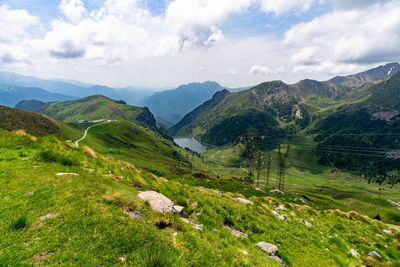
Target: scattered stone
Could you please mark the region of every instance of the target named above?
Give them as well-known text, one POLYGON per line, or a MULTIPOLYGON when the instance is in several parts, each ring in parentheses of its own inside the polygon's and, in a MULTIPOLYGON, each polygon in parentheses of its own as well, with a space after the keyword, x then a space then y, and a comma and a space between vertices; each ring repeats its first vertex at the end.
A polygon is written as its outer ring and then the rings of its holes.
POLYGON ((279 211, 280 210, 285 210, 287 209, 283 206, 285 205, 280 204, 282 205, 280 205, 277 207, 275 207, 275 210, 279 211))
POLYGON ((352 249, 350 249, 350 252, 352 256, 356 257, 360 257, 360 255, 356 250, 352 249))
POLYGON ((383 232, 387 234, 392 234, 392 231, 388 229, 384 229, 383 232))
POLYGON ((309 227, 312 226, 311 224, 303 219, 297 219, 297 221, 303 223, 307 226, 309 227))
POLYGON ((35 253, 34 258, 36 261, 41 261, 41 260, 50 256, 55 253, 52 252, 44 252, 40 254, 36 254, 35 253))
POLYGON ((240 250, 244 255, 248 255, 248 252, 245 250, 240 250))
POLYGON ((277 212, 273 210, 272 213, 278 217, 279 219, 284 220, 290 220, 290 218, 287 218, 285 214, 281 215, 277 213, 277 212))
POLYGON ((268 253, 273 256, 277 255, 278 251, 279 251, 277 247, 274 245, 273 244, 262 241, 256 244, 256 246, 257 246, 263 251, 268 253))
POLYGON ((193 209, 198 207, 198 203, 196 202, 195 202, 191 204, 191 206, 193 209))
POLYGON ((256 186, 255 190, 258 191, 265 193, 265 191, 257 187, 256 186))
POLYGON ((193 222, 185 218, 181 218, 181 220, 192 225, 193 228, 199 230, 203 230, 203 226, 205 225, 201 224, 196 224, 193 222))
POLYGON ((138 195, 140 199, 149 201, 150 207, 154 210, 158 212, 166 213, 170 213, 174 212, 174 203, 169 199, 162 194, 154 191, 145 191, 138 194, 138 195))
POLYGON ((86 168, 82 168, 85 170, 91 173, 95 171, 94 169, 86 168))
POLYGON ((130 210, 126 212, 131 218, 137 218, 141 220, 142 221, 144 221, 144 219, 141 213, 142 212, 136 211, 132 211, 130 210))
POLYGON ((225 226, 225 228, 229 229, 233 235, 237 236, 238 237, 243 238, 247 237, 247 234, 243 232, 240 231, 228 226, 225 226))
POLYGON ((381 260, 382 258, 382 256, 375 251, 372 251, 368 253, 368 256, 378 260, 381 260))
POLYGON ((173 207, 173 212, 178 214, 182 214, 185 208, 182 206, 176 205, 174 206, 173 207))
POLYGON ((175 232, 171 235, 176 236, 179 234, 176 232, 175 232))
POLYGON ((26 195, 33 195, 34 193, 34 191, 29 191, 31 192, 27 192, 26 195))
POLYGON ((123 263, 127 262, 126 261, 126 257, 127 256, 123 255, 118 259, 123 263))
POLYGON ((281 259, 277 256, 269 256, 269 258, 274 260, 279 263, 283 266, 286 267, 286 265, 283 261, 282 259, 281 259))
POLYGON ((304 204, 306 204, 306 201, 304 199, 300 198, 294 198, 294 199, 295 202, 299 201, 303 203, 304 204))
POLYGON ((285 193, 284 192, 277 189, 274 189, 269 191, 271 193, 276 193, 284 195, 285 193))
POLYGON ((51 213, 47 214, 43 216, 40 217, 40 220, 47 220, 45 219, 53 218, 57 216, 57 214, 56 214, 51 213))
POLYGON ((380 234, 376 234, 377 238, 378 237, 384 238, 384 236, 380 234))
POLYGON ((27 247, 29 244, 29 242, 24 242, 23 245, 23 247, 27 247))
POLYGON ((55 175, 60 176, 80 176, 76 173, 58 173, 55 175))
POLYGON ((252 202, 246 199, 239 197, 238 197, 235 199, 239 202, 246 204, 254 204, 252 202))

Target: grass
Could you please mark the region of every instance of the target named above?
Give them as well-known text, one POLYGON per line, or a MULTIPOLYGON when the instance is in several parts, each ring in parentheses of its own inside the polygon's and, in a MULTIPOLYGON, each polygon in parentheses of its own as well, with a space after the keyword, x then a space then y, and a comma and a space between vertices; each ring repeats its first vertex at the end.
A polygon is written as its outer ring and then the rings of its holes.
MULTIPOLYGON (((97 157, 89 156, 83 148, 76 149, 54 136, 40 138, 34 141, 28 136, 23 136, 0 130, 0 215, 0 265, 81 265, 90 266, 107 265, 164 266, 280 266, 254 245, 262 240, 279 246, 279 256, 290 266, 358 266, 371 260, 365 255, 373 249, 383 256, 383 264, 399 264, 400 254, 398 245, 399 234, 386 234, 381 231, 386 228, 397 228, 374 220, 363 220, 361 216, 347 215, 343 212, 323 212, 309 202, 305 205, 292 201, 296 194, 289 192, 282 196, 275 196, 255 190, 253 186, 245 184, 239 180, 226 177, 217 178, 196 178, 186 175, 169 175, 165 178, 130 163, 107 156, 96 150, 97 157), (185 206, 183 217, 203 226, 202 232, 181 220, 179 215, 157 213, 137 197, 138 191, 154 190, 163 194, 176 203, 185 206), (51 149, 78 164, 64 166, 60 160, 45 160, 37 156, 51 149), (271 211, 279 204, 285 205, 286 210, 278 211, 290 217, 290 221, 279 220, 271 211), (22 215, 26 218, 22 232, 9 227, 22 215), (138 210, 143 214, 144 220, 132 219, 126 214, 126 210, 138 210), (239 238, 233 235, 226 225, 248 234, 246 238, 239 238), (251 200, 255 205, 245 205, 234 200, 239 196, 251 200), (362 254, 361 259, 351 256, 349 252, 350 247, 362 254), (79 176, 56 176, 58 172, 76 172, 79 176), (301 218, 311 223, 313 227, 308 227, 296 220, 301 218), (159 230, 160 221, 167 226, 159 230), (54 216, 41 219, 50 213, 54 216), (382 234, 383 238, 375 235, 382 234)), ((201 159, 195 157, 195 163, 204 164, 201 159)))
MULTIPOLYGON (((382 264, 367 258, 368 251, 375 250, 383 256, 383 264, 400 264, 399 233, 385 234, 382 229, 390 228, 397 233, 399 227, 361 216, 379 210, 382 219, 389 221, 396 217, 391 207, 387 207, 386 196, 396 200, 397 187, 380 191, 374 186, 350 179, 348 175, 338 176, 317 165, 312 155, 301 155, 294 150, 289 155, 289 173, 285 195, 273 195, 257 190, 251 185, 241 182, 246 170, 237 168, 244 146, 228 147, 222 150, 212 149, 200 156, 178 147, 149 130, 126 121, 118 121, 92 128, 78 150, 65 139, 77 140, 84 129, 78 124, 62 125, 65 129, 57 135, 35 138, 27 134, 23 135, 0 130, 0 241, 0 265, 83 265, 88 266, 111 265, 160 266, 280 266, 254 245, 260 241, 272 242, 279 247, 279 255, 288 266, 361 266, 361 263, 373 265, 382 264), (186 209, 181 216, 203 226, 202 232, 182 221, 179 215, 157 213, 137 197, 138 191, 153 190, 161 193, 186 209), (271 212, 282 203, 287 210, 280 211, 292 220, 281 221, 271 212), (132 219, 125 212, 134 210, 142 212, 144 220, 132 219), (247 234, 246 238, 238 238, 231 233, 228 226, 247 234), (254 205, 246 205, 236 201, 236 197, 243 197, 252 201, 254 205), (349 255, 350 247, 362 254, 360 259, 349 255), (170 171, 168 166, 181 163, 181 171, 170 171), (56 176, 59 172, 79 174, 76 176, 56 176), (310 228, 296 220, 303 219, 312 224, 310 228), (192 174, 188 169, 192 161, 192 174), (350 201, 357 201, 346 208, 350 201)), ((271 181, 277 177, 273 169, 271 181)))

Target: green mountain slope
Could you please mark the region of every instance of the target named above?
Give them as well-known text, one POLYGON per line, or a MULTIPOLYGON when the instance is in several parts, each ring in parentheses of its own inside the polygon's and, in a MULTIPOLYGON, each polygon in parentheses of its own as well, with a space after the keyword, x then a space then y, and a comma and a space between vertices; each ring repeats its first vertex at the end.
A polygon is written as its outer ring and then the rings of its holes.
POLYGON ((46 107, 46 106, 50 104, 48 103, 37 100, 22 100, 16 104, 14 108, 21 110, 31 111, 33 112, 37 112, 46 107))
POLYGON ((62 132, 62 126, 54 120, 44 115, 36 113, 26 111, 18 110, 4 106, 0 106, 0 128, 11 131, 22 130, 30 134, 37 136, 43 136, 62 132))
POLYGON ((193 136, 208 144, 220 146, 225 144, 237 142, 239 136, 248 133, 269 135, 273 137, 278 137, 285 133, 295 133, 325 116, 334 112, 335 108, 348 104, 362 101, 374 91, 374 86, 390 78, 400 70, 400 64, 392 63, 357 74, 341 77, 336 77, 328 81, 321 82, 313 80, 304 80, 292 85, 288 85, 280 81, 269 82, 263 83, 255 87, 237 93, 227 94, 226 92, 215 95, 213 99, 206 102, 188 114, 179 122, 170 129, 169 133, 174 136, 193 136))
POLYGON ((232 142, 237 141, 239 136, 248 133, 268 134, 275 135, 281 133, 281 128, 291 123, 301 126, 308 124, 308 113, 302 108, 294 91, 286 84, 280 81, 274 81, 261 84, 253 88, 236 93, 229 94, 225 93, 217 93, 211 101, 207 102, 189 114, 179 123, 171 128, 170 133, 176 136, 194 136, 199 138, 206 143, 216 145, 221 145, 232 142))
POLYGON ((394 179, 390 182, 400 181, 398 175, 390 172, 397 170, 400 162, 398 154, 400 147, 399 143, 400 129, 400 73, 398 73, 387 80, 370 87, 371 94, 366 100, 356 103, 342 106, 326 117, 321 119, 315 126, 314 131, 317 135, 316 140, 320 142, 319 148, 332 147, 331 151, 321 154, 321 163, 328 164, 332 164, 337 167, 346 170, 352 170, 361 171, 371 176, 382 175, 382 177, 374 177, 382 182, 387 179, 394 179), (346 146, 351 147, 349 155, 343 155, 335 153, 335 147, 346 146))
POLYGON ((154 117, 147 108, 138 107, 127 105, 122 101, 116 101, 100 95, 96 95, 73 101, 51 103, 43 109, 40 110, 40 112, 64 122, 76 122, 80 120, 116 119, 122 119, 138 123, 153 129, 156 129, 156 123, 154 117))
MULTIPOLYGON (((343 212, 339 210, 317 209, 311 201, 295 203, 294 199, 301 196, 288 194, 284 195, 261 192, 250 185, 234 180, 225 180, 224 191, 211 189, 223 184, 224 179, 203 179, 177 174, 161 177, 117 158, 105 156, 102 152, 93 153, 82 145, 77 149, 61 138, 53 135, 35 140, 0 129, 0 196, 1 215, 0 220, 0 266, 10 265, 131 266, 282 266, 255 245, 261 240, 278 246, 277 256, 289 266, 395 266, 399 264, 400 254, 398 246, 399 228, 361 215, 355 212, 343 212), (180 214, 154 212, 149 203, 138 198, 139 192, 149 190, 159 192, 186 209, 180 214), (368 256, 371 251, 376 251, 383 259, 378 260, 368 256), (248 199, 252 204, 238 202, 237 197, 248 199), (359 256, 350 254, 352 249, 358 252, 359 256), (276 214, 285 215, 285 220, 280 219, 276 214), (140 214, 142 219, 133 217, 140 214)), ((128 121, 117 125, 114 134, 128 129, 128 121)), ((124 138, 112 143, 123 146, 124 138)), ((106 140, 112 140, 112 136, 98 136, 106 140)), ((124 133, 127 138, 130 133, 124 133)))

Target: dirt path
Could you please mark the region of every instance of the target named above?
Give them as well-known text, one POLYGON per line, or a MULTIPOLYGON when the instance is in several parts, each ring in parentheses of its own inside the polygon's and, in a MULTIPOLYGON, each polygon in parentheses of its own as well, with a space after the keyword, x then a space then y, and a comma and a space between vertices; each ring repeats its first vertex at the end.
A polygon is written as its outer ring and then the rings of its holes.
POLYGON ((90 126, 85 130, 83 137, 76 141, 75 140, 75 145, 77 149, 79 146, 79 142, 85 139, 87 135, 88 130, 93 127, 97 126, 111 122, 117 121, 115 120, 107 120, 107 121, 97 124, 90 126))

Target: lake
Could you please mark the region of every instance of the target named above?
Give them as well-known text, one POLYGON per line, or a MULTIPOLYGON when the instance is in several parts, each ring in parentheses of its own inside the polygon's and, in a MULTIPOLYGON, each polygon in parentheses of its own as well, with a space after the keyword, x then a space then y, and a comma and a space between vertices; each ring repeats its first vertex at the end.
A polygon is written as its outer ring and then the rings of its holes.
POLYGON ((174 138, 174 142, 179 146, 183 148, 187 147, 188 148, 194 151, 199 153, 203 152, 207 150, 207 148, 206 146, 201 144, 196 138, 174 138))

